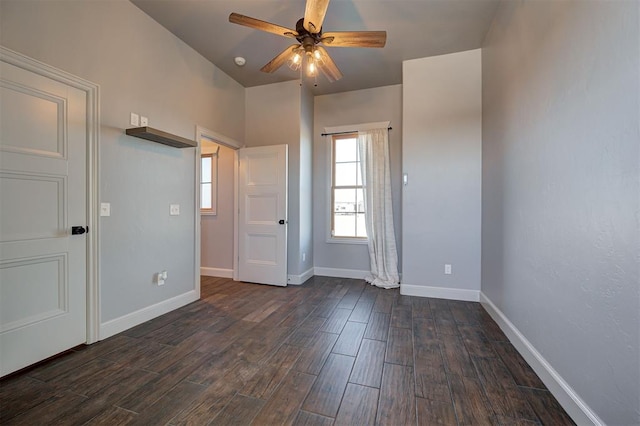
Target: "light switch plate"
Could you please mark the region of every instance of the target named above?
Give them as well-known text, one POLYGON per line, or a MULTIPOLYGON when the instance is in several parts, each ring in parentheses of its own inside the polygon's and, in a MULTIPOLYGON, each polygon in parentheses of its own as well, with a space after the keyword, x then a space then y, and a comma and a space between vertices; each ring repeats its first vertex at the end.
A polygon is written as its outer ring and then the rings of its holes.
POLYGON ((139 125, 139 115, 137 114, 132 112, 130 115, 130 125, 138 127, 139 125))
POLYGON ((170 207, 170 215, 174 216, 175 215, 179 215, 180 213, 180 205, 178 204, 171 204, 170 207))
POLYGON ((108 203, 104 202, 106 203, 101 203, 100 208, 100 216, 105 217, 111 216, 110 215, 110 203, 108 203))

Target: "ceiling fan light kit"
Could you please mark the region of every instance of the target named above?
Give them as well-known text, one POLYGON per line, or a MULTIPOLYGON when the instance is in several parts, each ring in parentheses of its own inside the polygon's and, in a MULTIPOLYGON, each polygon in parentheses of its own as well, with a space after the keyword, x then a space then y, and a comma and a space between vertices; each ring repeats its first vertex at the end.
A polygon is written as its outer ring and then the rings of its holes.
POLYGON ((355 47, 382 48, 386 43, 386 31, 351 31, 322 33, 322 25, 330 0, 307 0, 304 17, 297 21, 295 30, 232 12, 229 17, 229 22, 290 38, 294 38, 298 43, 288 47, 260 69, 262 72, 273 73, 286 63, 290 69, 302 72, 303 65, 308 77, 316 78, 319 70, 325 75, 330 82, 339 80, 343 76, 336 64, 322 45, 333 47, 355 47))

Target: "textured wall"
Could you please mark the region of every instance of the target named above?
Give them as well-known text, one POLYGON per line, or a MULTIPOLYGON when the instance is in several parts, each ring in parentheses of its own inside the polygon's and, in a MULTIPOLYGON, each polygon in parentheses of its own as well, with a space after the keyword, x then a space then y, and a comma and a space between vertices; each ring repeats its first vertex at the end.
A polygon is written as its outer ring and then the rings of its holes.
POLYGON ((408 173, 409 184, 404 187, 402 208, 403 224, 403 271, 401 291, 406 294, 429 295, 425 286, 447 289, 442 294, 454 298, 460 297, 477 300, 480 288, 481 134, 481 51, 477 49, 469 51, 403 62, 403 171, 408 173), (452 264, 452 275, 444 275, 444 264, 452 264))
POLYGON ((173 148, 127 136, 123 132, 129 125, 129 113, 133 111, 149 117, 151 126, 188 138, 194 139, 196 124, 240 140, 244 140, 244 89, 128 1, 4 1, 0 2, 0 38, 4 46, 99 84, 101 117, 99 163, 100 199, 111 204, 111 216, 100 219, 100 275, 101 321, 105 322, 156 304, 194 289, 195 281, 195 150, 173 148), (154 272, 168 270, 168 283, 160 287, 153 284, 154 272), (171 203, 180 203, 181 216, 168 216, 171 203))
POLYGON ((640 324, 639 227, 640 209, 639 58, 638 1, 512 1, 503 2, 483 48, 483 205, 482 290, 599 417, 609 425, 640 425, 640 363, 639 348, 640 324))

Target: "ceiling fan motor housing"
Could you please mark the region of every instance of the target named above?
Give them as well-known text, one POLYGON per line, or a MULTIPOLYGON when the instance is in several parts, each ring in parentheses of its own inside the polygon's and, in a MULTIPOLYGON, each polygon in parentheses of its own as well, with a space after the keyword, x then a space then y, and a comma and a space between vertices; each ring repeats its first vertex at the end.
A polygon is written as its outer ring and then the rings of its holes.
POLYGON ((316 44, 320 43, 322 36, 322 29, 317 33, 311 33, 304 28, 304 18, 302 18, 297 21, 296 26, 296 32, 299 34, 296 38, 301 44, 306 52, 311 52, 316 44))

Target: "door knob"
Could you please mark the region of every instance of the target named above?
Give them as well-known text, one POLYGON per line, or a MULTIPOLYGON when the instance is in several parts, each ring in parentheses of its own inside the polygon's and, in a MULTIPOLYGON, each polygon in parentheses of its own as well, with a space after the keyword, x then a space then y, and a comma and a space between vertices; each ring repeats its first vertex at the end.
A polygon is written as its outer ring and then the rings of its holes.
POLYGON ((278 223, 281 225, 284 225, 285 224, 285 220, 281 219, 281 221, 280 219, 278 223))
POLYGON ((81 235, 87 233, 89 229, 87 228, 89 227, 79 226, 74 226, 73 225, 71 234, 74 235, 81 235))

